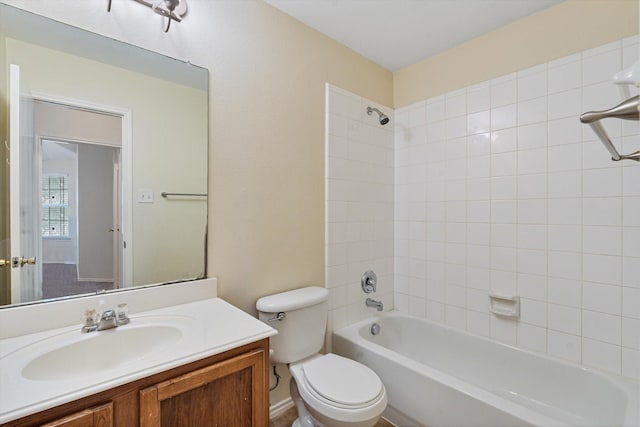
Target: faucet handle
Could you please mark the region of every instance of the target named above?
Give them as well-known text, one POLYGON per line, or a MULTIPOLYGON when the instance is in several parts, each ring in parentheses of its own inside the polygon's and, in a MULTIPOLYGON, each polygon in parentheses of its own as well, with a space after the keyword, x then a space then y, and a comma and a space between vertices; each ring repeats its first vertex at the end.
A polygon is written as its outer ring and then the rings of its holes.
POLYGON ((128 306, 126 303, 122 303, 117 305, 116 309, 117 313, 117 321, 118 325, 122 325, 130 323, 130 319, 128 316, 128 306))
POLYGON ((95 309, 88 309, 84 311, 83 316, 84 323, 81 329, 82 334, 83 333, 95 331, 98 327, 98 321, 99 315, 95 309))

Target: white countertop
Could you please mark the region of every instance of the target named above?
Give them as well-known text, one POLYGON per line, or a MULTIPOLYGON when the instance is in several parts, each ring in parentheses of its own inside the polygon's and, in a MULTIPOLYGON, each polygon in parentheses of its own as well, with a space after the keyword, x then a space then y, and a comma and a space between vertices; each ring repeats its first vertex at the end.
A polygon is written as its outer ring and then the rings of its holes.
POLYGON ((80 324, 8 338, 0 340, 0 424, 121 385, 259 340, 276 334, 275 330, 250 315, 219 298, 211 298, 203 300, 131 314, 131 323, 112 330, 80 334, 80 324), (35 353, 42 353, 60 336, 69 337, 71 333, 86 336, 104 333, 115 333, 156 318, 173 319, 188 323, 188 331, 180 342, 148 356, 121 365, 116 369, 80 376, 74 379, 34 380, 24 378, 21 371, 24 364, 16 354, 21 354, 30 345, 35 353))

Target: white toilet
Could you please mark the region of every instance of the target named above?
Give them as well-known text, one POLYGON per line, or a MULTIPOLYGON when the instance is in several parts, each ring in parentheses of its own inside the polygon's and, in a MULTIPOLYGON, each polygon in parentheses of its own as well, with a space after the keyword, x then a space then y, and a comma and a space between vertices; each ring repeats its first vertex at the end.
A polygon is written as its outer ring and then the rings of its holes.
POLYGON ((328 290, 320 287, 307 287, 260 298, 256 304, 260 319, 278 330, 278 334, 271 338, 272 363, 288 363, 292 379, 290 384, 291 394, 298 411, 298 418, 292 427, 373 427, 378 420, 387 404, 386 391, 379 377, 369 368, 357 362, 331 353, 324 355, 318 353, 324 342, 328 309, 328 290))

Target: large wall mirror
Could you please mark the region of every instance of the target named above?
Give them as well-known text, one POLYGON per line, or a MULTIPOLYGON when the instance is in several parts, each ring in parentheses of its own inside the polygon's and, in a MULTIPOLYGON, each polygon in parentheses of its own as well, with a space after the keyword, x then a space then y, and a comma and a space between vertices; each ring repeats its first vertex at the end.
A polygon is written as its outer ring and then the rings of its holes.
POLYGON ((208 101, 208 70, 2 4, 0 6, 0 129, 3 140, 0 173, 0 305, 19 304, 135 287, 198 279, 206 276, 208 101))

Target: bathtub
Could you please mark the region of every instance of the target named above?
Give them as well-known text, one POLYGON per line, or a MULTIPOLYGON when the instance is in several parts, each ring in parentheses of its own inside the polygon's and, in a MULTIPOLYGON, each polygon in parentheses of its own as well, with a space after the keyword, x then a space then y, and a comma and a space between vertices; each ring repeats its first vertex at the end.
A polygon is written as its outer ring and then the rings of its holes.
POLYGON ((379 317, 371 318, 334 332, 333 337, 333 352, 358 361, 370 367, 379 375, 387 390, 389 403, 384 415, 390 421, 399 426, 457 426, 608 426, 640 427, 640 382, 615 377, 548 357, 499 343, 442 325, 396 312, 389 312, 379 317), (370 332, 374 322, 381 326, 377 336, 370 332))

